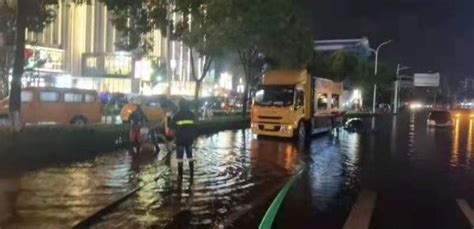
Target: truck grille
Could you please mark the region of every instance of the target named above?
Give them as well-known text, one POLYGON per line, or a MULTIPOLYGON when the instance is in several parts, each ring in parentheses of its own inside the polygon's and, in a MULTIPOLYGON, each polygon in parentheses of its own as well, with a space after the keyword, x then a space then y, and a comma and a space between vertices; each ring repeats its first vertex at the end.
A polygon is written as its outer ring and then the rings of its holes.
POLYGON ((279 131, 280 129, 280 125, 276 125, 272 127, 274 128, 270 129, 266 129, 265 130, 264 125, 259 125, 258 128, 259 126, 259 130, 266 131, 279 131))
POLYGON ((263 119, 275 120, 279 120, 283 118, 282 117, 268 116, 258 116, 258 118, 263 119))

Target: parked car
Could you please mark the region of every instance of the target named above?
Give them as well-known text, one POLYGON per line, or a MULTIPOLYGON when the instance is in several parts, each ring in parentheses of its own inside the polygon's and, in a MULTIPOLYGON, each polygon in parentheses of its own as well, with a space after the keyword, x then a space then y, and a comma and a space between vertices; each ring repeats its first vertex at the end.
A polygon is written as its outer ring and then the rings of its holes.
POLYGON ((177 96, 139 96, 129 101, 122 109, 120 113, 120 116, 123 122, 129 122, 129 118, 131 114, 135 111, 138 105, 141 105, 144 112, 148 121, 152 123, 163 123, 165 116, 167 112, 175 112, 178 108, 178 102, 183 97, 177 96))
POLYGON ((427 123, 428 126, 431 127, 449 127, 453 125, 453 117, 450 111, 444 110, 434 110, 436 111, 431 111, 428 116, 427 123))
POLYGON ((379 104, 378 107, 378 111, 382 113, 390 113, 392 109, 391 110, 391 105, 383 103, 381 104, 379 104))

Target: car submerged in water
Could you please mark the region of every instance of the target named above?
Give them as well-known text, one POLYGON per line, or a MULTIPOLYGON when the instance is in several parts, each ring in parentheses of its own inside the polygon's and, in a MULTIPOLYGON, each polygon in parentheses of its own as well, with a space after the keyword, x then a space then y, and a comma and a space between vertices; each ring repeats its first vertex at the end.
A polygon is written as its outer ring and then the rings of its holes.
POLYGON ((427 123, 428 127, 449 127, 453 126, 453 117, 450 111, 446 110, 433 110, 435 111, 431 111, 428 116, 427 123))

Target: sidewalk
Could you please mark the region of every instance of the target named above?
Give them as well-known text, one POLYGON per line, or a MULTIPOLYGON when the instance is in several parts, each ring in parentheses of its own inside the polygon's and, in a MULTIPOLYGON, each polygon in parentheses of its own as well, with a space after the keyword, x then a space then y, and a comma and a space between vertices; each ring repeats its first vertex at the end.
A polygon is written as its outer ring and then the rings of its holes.
MULTIPOLYGON (((27 126, 19 133, 14 133, 7 129, 0 129, 0 163, 7 165, 13 162, 19 162, 23 163, 34 162, 36 163, 45 162, 69 160, 69 161, 92 157, 105 152, 110 152, 118 148, 125 147, 128 145, 129 124, 114 125, 99 124, 97 125, 88 125, 83 127, 65 126, 27 126)), ((201 121, 197 123, 198 134, 208 134, 226 130, 248 128, 250 124, 249 118, 235 117, 224 117, 211 120, 201 121)))

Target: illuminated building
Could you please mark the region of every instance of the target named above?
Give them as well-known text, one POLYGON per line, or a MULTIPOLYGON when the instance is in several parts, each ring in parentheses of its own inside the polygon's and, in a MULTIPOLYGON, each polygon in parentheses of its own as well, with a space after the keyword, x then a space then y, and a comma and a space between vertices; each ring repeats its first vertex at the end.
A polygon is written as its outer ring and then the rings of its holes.
POLYGON ((338 51, 343 50, 354 54, 361 58, 368 59, 371 55, 369 40, 365 37, 357 39, 345 39, 323 40, 317 40, 314 42, 316 51, 327 54, 331 54, 338 51))
MULTIPOLYGON (((169 42, 164 38, 159 30, 154 31, 149 35, 153 37, 152 49, 148 54, 148 58, 139 59, 131 53, 117 50, 115 44, 119 38, 120 34, 111 23, 110 16, 104 4, 97 0, 91 0, 91 4, 76 4, 69 2, 59 1, 57 18, 40 33, 26 32, 26 39, 27 43, 25 52, 27 65, 23 81, 24 85, 41 86, 74 87, 109 92, 156 94, 168 91, 168 83, 167 76, 157 76, 160 82, 153 86, 149 82, 151 78, 151 58, 165 62, 170 60, 172 81, 171 94, 194 95, 194 83, 190 74, 190 54, 188 48, 178 41, 169 42), (167 44, 171 45, 169 50, 167 44)), ((202 87, 203 93, 214 86, 213 77, 207 77, 202 87)), ((197 58, 197 72, 201 71, 202 60, 197 58)), ((214 70, 211 69, 210 74, 214 75, 214 70)), ((172 17, 177 18, 176 13, 172 17)))

